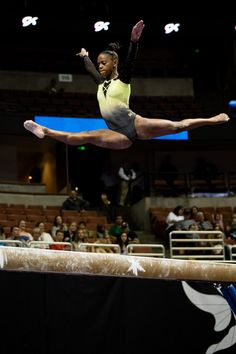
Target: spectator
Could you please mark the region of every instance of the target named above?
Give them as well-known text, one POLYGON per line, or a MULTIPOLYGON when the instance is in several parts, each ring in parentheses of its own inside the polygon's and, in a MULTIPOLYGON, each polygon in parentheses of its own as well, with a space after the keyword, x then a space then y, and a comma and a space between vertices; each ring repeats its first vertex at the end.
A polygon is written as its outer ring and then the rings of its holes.
POLYGON ((0 225, 0 239, 5 239, 6 238, 3 227, 0 225))
POLYGON ((46 232, 45 229, 45 224, 42 222, 38 222, 36 225, 36 227, 39 227, 41 234, 39 238, 37 239, 40 241, 48 242, 52 242, 54 241, 50 233, 46 232))
POLYGON ((97 224, 96 233, 97 238, 100 239, 98 238, 102 239, 106 239, 108 238, 109 240, 109 234, 108 230, 104 224, 97 224))
POLYGON ((212 216, 212 220, 211 220, 214 226, 219 225, 221 230, 224 232, 225 230, 223 215, 217 208, 214 214, 213 212, 212 216))
POLYGON ((124 162, 122 166, 119 168, 118 173, 118 174, 120 178, 120 188, 119 199, 118 204, 121 206, 129 205, 130 203, 129 199, 130 197, 131 186, 131 182, 135 180, 136 178, 136 173, 133 168, 131 168, 127 162, 124 162))
POLYGON ((67 210, 76 210, 79 212, 87 210, 89 207, 89 203, 87 200, 83 199, 83 197, 78 195, 78 194, 75 190, 71 190, 67 199, 63 202, 62 207, 62 209, 67 210))
POLYGON ((211 221, 207 219, 207 218, 204 212, 202 211, 198 211, 196 221, 198 225, 200 231, 211 230, 209 231, 213 230, 213 225, 211 221))
POLYGON ((191 207, 191 219, 195 220, 196 221, 198 210, 199 212, 199 208, 195 205, 191 207))
POLYGON ((167 226, 165 230, 165 238, 164 242, 166 247, 167 247, 169 239, 169 233, 177 229, 180 229, 179 224, 179 222, 184 220, 183 211, 184 213, 184 208, 182 205, 178 205, 171 211, 168 214, 165 221, 166 221, 167 226))
POLYGON ((31 233, 26 230, 26 221, 24 220, 20 220, 18 225, 20 230, 19 233, 19 237, 18 239, 23 242, 27 243, 28 241, 32 241, 33 239, 33 237, 31 233))
POLYGON ((59 244, 64 241, 64 232, 58 229, 56 232, 55 237, 55 244, 51 244, 50 247, 50 249, 57 250, 69 250, 72 248, 68 248, 68 246, 63 244, 59 244))
POLYGON ((117 243, 119 244, 121 250, 121 254, 127 254, 127 246, 129 243, 129 241, 127 233, 123 231, 118 237, 117 239, 117 243))
POLYGON ((123 222, 122 225, 122 232, 125 232, 127 235, 129 244, 134 243, 132 244, 136 244, 140 243, 140 241, 137 234, 134 230, 131 230, 129 224, 127 222, 123 222))
POLYGON ((117 194, 119 182, 119 179, 116 173, 115 174, 111 167, 109 167, 103 171, 100 177, 101 190, 108 196, 108 198, 112 203, 114 206, 117 202, 117 194))
POLYGON ((53 224, 51 230, 51 234, 54 239, 57 230, 60 230, 64 232, 68 230, 68 227, 66 223, 64 223, 61 215, 56 215, 54 219, 53 224))
POLYGON ((65 242, 69 242, 73 243, 76 240, 78 231, 78 227, 77 222, 73 221, 72 221, 69 226, 68 228, 69 229, 64 232, 64 240, 65 242))
POLYGON ((111 226, 109 230, 109 234, 113 244, 117 242, 118 235, 119 237, 123 231, 122 226, 124 220, 122 215, 116 215, 114 223, 111 226))
POLYGON ((184 220, 184 215, 183 217, 184 209, 182 205, 178 205, 173 209, 174 210, 169 212, 166 218, 166 222, 167 226, 166 231, 168 231, 168 233, 173 230, 175 230, 177 224, 179 224, 179 222, 184 220))
POLYGON ((181 230, 188 230, 190 225, 195 224, 196 224, 196 222, 192 217, 191 209, 189 208, 185 208, 183 214, 184 219, 180 221, 179 222, 179 226, 181 230))
POLYGON ((46 88, 46 93, 47 93, 49 97, 62 97, 64 93, 64 89, 62 88, 58 88, 57 86, 57 82, 54 78, 52 79, 51 79, 47 87, 46 88))
POLYGON ((100 198, 101 202, 100 203, 100 210, 104 213, 107 218, 108 223, 112 223, 114 220, 115 207, 112 202, 108 197, 108 195, 104 192, 102 192, 100 198))

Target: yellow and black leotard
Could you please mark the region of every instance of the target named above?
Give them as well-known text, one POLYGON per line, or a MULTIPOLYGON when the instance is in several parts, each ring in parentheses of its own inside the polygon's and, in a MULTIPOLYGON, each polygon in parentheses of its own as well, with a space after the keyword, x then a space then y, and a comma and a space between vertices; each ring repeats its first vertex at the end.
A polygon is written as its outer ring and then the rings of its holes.
POLYGON ((118 76, 115 78, 108 81, 101 77, 101 76, 88 56, 84 56, 85 67, 98 86, 97 97, 101 114, 105 121, 109 129, 120 133, 128 137, 132 141, 136 140, 137 136, 134 124, 134 120, 136 115, 129 107, 129 102, 131 91, 131 85, 130 85, 134 62, 137 54, 138 44, 131 42, 129 47, 128 54, 125 60, 118 76))

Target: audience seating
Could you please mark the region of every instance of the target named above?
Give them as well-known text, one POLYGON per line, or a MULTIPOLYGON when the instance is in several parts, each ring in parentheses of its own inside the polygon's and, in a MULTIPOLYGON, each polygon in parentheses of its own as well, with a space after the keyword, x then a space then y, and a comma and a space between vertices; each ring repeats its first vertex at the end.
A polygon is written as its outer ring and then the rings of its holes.
MULTIPOLYGON (((164 234, 164 232, 167 226, 165 221, 167 216, 169 212, 173 210, 173 208, 152 207, 150 208, 149 209, 149 214, 150 226, 152 233, 156 235, 156 238, 161 239, 163 238, 164 234)), ((220 211, 223 215, 225 225, 229 225, 232 220, 232 216, 234 211, 234 208, 230 206, 225 206, 227 207, 204 207, 200 208, 206 214, 207 218, 211 219, 211 215, 215 213, 217 212, 215 211, 220 211)))
POLYGON ((100 215, 98 211, 94 210, 88 210, 80 213, 76 211, 64 210, 59 206, 50 206, 34 205, 14 204, 0 203, 0 223, 6 236, 10 234, 11 227, 18 225, 19 221, 23 219, 27 222, 26 227, 28 232, 32 233, 33 229, 38 222, 44 222, 46 231, 50 232, 53 225, 54 220, 57 215, 61 215, 64 221, 68 224, 75 220, 78 224, 81 221, 85 221, 89 229, 96 231, 97 224, 104 224, 109 227, 106 216, 100 215))

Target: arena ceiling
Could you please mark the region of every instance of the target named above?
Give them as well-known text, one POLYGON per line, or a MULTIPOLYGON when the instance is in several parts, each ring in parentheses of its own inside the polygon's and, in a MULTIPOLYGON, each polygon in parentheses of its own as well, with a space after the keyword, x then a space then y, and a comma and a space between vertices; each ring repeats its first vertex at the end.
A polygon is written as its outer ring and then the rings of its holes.
POLYGON ((136 2, 124 0, 117 1, 75 1, 69 0, 65 1, 29 0, 9 0, 0 4, 0 23, 1 45, 0 70, 8 69, 57 71, 64 68, 68 71, 73 71, 76 52, 82 47, 88 48, 90 52, 96 53, 111 41, 117 40, 125 45, 128 41, 132 25, 140 19, 144 19, 146 26, 142 38, 143 55, 145 50, 148 55, 158 56, 158 48, 182 51, 183 55, 196 52, 200 49, 207 59, 218 46, 219 51, 227 51, 226 47, 231 46, 235 39, 236 12, 232 3, 229 8, 224 4, 217 7, 214 2, 212 6, 209 2, 207 12, 205 4, 193 3, 186 8, 186 4, 180 1, 176 3, 162 3, 158 11, 158 3, 148 0, 136 2), (165 23, 181 24, 179 33, 173 31, 168 37, 164 32, 165 23), (24 16, 38 17, 37 25, 33 26, 22 27, 22 20, 24 16), (108 31, 94 32, 94 25, 96 21, 110 22, 108 31))

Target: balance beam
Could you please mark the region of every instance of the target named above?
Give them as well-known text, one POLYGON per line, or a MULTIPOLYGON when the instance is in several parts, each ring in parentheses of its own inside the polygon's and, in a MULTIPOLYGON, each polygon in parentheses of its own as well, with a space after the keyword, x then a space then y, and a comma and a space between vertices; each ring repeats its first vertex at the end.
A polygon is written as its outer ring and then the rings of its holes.
POLYGON ((9 247, 2 246, 0 249, 0 269, 5 270, 29 271, 67 273, 114 276, 147 278, 185 280, 197 280, 217 282, 236 282, 236 264, 225 263, 212 261, 200 261, 147 257, 113 254, 51 250, 41 249, 9 247))

